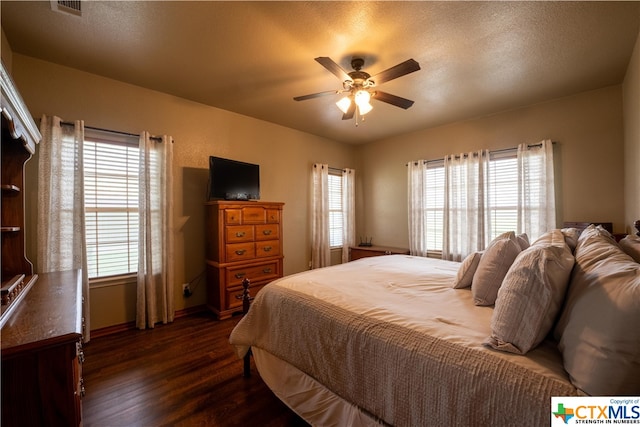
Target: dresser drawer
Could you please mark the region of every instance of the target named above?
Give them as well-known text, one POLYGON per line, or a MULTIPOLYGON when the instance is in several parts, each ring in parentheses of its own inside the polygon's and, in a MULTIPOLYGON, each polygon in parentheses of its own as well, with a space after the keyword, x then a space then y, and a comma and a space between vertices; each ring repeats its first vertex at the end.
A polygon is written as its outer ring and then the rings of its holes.
POLYGON ((248 278, 252 283, 260 281, 269 281, 281 276, 280 267, 279 268, 280 263, 277 261, 266 262, 246 266, 227 268, 226 274, 227 276, 227 287, 232 288, 237 286, 241 286, 243 279, 248 278))
POLYGON ((280 238, 279 234, 280 226, 277 224, 267 224, 263 225, 255 225, 255 240, 274 240, 280 238))
POLYGON ((271 257, 280 255, 280 242, 277 240, 272 240, 268 241, 257 241, 255 244, 256 257, 271 257))
POLYGON ((254 240, 254 226, 248 225, 236 225, 232 226, 226 226, 225 229, 226 238, 226 242, 230 243, 249 242, 254 240))
POLYGON ((253 242, 249 242, 247 243, 238 243, 230 244, 226 245, 226 261, 229 262, 254 259, 256 255, 255 250, 255 246, 253 242))
POLYGON ((257 207, 244 207, 242 210, 242 224, 262 224, 266 222, 266 211, 264 207, 255 206, 257 207))
POLYGON ((266 212, 266 222, 269 223, 280 223, 280 215, 281 211, 277 209, 267 209, 266 212))
MULTIPOLYGON (((243 290, 242 286, 237 288, 226 290, 226 304, 225 309, 228 310, 242 307, 242 298, 243 290)), ((255 297, 258 292, 265 286, 264 282, 263 284, 255 285, 252 284, 249 289, 251 297, 255 297)))
POLYGON ((242 222, 242 214, 240 209, 226 209, 225 211, 224 209, 224 214, 225 224, 241 224, 242 222))

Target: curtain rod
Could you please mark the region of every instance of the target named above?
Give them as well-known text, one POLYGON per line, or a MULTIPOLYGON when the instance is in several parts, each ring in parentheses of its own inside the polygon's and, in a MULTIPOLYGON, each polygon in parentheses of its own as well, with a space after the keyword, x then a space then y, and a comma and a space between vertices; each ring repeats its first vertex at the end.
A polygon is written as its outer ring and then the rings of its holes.
MULTIPOLYGON (((328 171, 335 172, 333 173, 341 172, 345 172, 346 170, 346 168, 337 168, 328 166, 328 171)), ((317 167, 317 164, 314 164, 314 167, 317 167)))
MULTIPOLYGON (((140 134, 135 134, 126 132, 107 129, 90 126, 85 125, 84 128, 93 130, 97 131, 108 132, 122 135, 127 136, 136 137, 140 138, 140 134)), ((73 126, 76 124, 69 122, 61 121, 60 124, 63 125, 69 126, 73 126)), ((154 136, 150 136, 150 139, 157 141, 162 141, 162 137, 154 136)))
MULTIPOLYGON (((512 151, 517 150, 517 146, 513 148, 507 148, 489 151, 489 155, 494 154, 498 154, 504 152, 512 151)), ((441 159, 425 160, 422 162, 425 164, 437 162, 441 162, 444 161, 444 158, 439 158, 441 159)), ((541 147, 543 143, 535 143, 537 144, 533 144, 527 145, 527 148, 532 148, 541 147)), ((554 141, 552 141, 552 145, 554 145, 557 143, 554 141)), ((406 163, 405 166, 409 166, 409 163, 406 163)), ((455 158, 460 158, 456 154, 455 158)), ((465 152, 465 156, 467 155, 465 152)))

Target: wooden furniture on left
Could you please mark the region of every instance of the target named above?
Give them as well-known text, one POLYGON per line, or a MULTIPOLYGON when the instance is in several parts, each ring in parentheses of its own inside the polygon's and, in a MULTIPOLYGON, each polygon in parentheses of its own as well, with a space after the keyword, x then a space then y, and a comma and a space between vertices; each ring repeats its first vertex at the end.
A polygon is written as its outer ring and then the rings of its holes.
POLYGON ((1 162, 0 185, 2 197, 0 208, 1 252, 1 296, 0 327, 4 324, 35 282, 38 276, 33 273, 33 266, 25 255, 25 221, 24 166, 35 151, 35 146, 41 140, 41 135, 33 119, 28 111, 11 78, 2 64, 0 71, 1 96, 0 100, 2 133, 1 148, 1 162))
POLYGON ((354 246, 349 248, 350 252, 349 256, 349 260, 353 261, 360 258, 376 256, 396 254, 409 254, 409 249, 383 246, 354 246))
POLYGON ((2 329, 1 353, 2 359, 2 415, 1 422, 3 426, 82 426, 82 408, 81 399, 84 394, 81 364, 84 358, 82 350, 82 291, 80 270, 41 274, 37 283, 29 292, 2 329))
POLYGON ((206 238, 207 305, 219 319, 229 318, 234 313, 242 311, 243 279, 251 280, 251 292, 254 296, 264 285, 283 275, 282 212, 284 204, 279 202, 261 202, 223 201, 206 202, 206 238))

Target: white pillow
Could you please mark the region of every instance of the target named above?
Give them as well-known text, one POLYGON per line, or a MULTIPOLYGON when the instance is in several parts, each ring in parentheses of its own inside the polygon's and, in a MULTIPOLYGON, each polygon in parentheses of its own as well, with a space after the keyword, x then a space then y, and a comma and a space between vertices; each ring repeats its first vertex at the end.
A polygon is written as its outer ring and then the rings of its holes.
POLYGON ((572 254, 575 250, 579 236, 580 236, 580 232, 581 231, 576 228, 565 228, 561 229, 561 231, 564 236, 566 242, 572 252, 572 254))
POLYGON ((466 257, 462 262, 459 268, 455 279, 453 284, 453 288, 456 289, 466 288, 471 286, 473 277, 476 271, 483 252, 473 252, 466 257))
POLYGON ((525 232, 521 234, 516 236, 519 245, 521 250, 525 250, 526 249, 530 246, 530 242, 529 241, 528 236, 525 232))
POLYGON ((582 232, 575 251, 576 264, 573 271, 562 313, 553 334, 559 342, 558 347, 562 354, 565 369, 576 387, 591 395, 639 395, 640 384, 640 266, 621 250, 606 230, 590 226, 582 232))
POLYGON ((512 353, 523 354, 536 347, 550 332, 562 305, 574 262, 574 258, 560 230, 550 232, 549 241, 537 242, 519 254, 506 275, 498 293, 491 321, 492 336, 484 343, 495 349, 512 353))
POLYGON ((476 271, 473 277, 472 286, 472 293, 475 305, 486 306, 494 305, 497 296, 498 290, 506 274, 516 257, 521 251, 514 231, 504 233, 493 240, 483 253, 476 271))
POLYGON ((618 242, 620 246, 625 253, 630 256, 638 263, 640 263, 640 237, 633 235, 628 235, 618 242))

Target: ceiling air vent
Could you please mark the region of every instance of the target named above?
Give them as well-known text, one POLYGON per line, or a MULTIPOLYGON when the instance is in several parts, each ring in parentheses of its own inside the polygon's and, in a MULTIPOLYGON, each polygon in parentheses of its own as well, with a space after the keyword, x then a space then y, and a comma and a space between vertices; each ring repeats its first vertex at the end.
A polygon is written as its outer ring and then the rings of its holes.
POLYGON ((79 0, 73 1, 57 0, 50 0, 52 10, 57 12, 79 16, 82 16, 81 1, 79 0))

